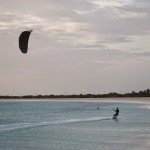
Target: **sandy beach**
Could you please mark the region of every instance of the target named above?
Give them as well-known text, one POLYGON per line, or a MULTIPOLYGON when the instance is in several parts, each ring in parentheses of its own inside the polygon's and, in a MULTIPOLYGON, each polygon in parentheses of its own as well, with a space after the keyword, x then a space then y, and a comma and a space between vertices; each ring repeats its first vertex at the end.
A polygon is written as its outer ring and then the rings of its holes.
POLYGON ((74 101, 85 102, 83 101, 88 102, 126 102, 131 103, 129 102, 134 103, 150 103, 150 97, 129 97, 127 98, 37 98, 39 99, 35 98, 27 98, 21 99, 23 98, 19 99, 0 99, 0 101, 19 101, 17 102, 22 101, 20 102, 27 101, 27 102, 30 101, 28 102, 33 101, 74 101))

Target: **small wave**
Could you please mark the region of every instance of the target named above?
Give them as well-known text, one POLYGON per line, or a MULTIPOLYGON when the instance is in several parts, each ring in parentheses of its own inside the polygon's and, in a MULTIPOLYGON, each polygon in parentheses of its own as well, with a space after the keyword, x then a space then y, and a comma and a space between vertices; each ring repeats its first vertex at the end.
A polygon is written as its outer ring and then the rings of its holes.
POLYGON ((92 117, 94 118, 79 119, 75 119, 65 120, 59 121, 47 122, 31 123, 18 123, 14 124, 0 125, 0 131, 8 131, 12 130, 23 129, 28 128, 41 126, 54 125, 69 124, 75 123, 90 122, 104 120, 109 120, 113 118, 106 118, 92 117))

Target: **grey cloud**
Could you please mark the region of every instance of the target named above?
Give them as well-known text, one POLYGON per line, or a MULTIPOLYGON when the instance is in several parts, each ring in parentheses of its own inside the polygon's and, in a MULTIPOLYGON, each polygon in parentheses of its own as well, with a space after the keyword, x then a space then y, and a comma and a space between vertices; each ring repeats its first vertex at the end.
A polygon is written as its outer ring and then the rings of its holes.
POLYGON ((137 6, 132 5, 127 5, 123 7, 118 7, 118 6, 111 8, 107 8, 98 10, 84 17, 83 20, 88 23, 89 23, 89 28, 88 30, 92 33, 96 33, 103 36, 104 38, 109 36, 114 38, 116 42, 118 38, 118 42, 120 42, 120 36, 122 40, 122 41, 126 42, 134 40, 135 39, 131 39, 131 36, 137 36, 141 35, 148 34, 150 27, 149 14, 150 13, 145 11, 145 7, 140 8, 137 6), (122 17, 120 16, 121 14, 122 16, 122 17))
MULTIPOLYGON (((106 43, 110 41, 110 43, 114 41, 115 42, 127 42, 132 41, 131 36, 145 34, 149 31, 150 27, 150 22, 148 18, 149 16, 145 17, 125 18, 121 18, 115 17, 116 9, 118 14, 123 14, 123 12, 128 12, 126 13, 133 12, 139 14, 144 12, 144 8, 139 8, 136 6, 127 5, 123 7, 114 6, 113 8, 100 9, 96 11, 92 11, 87 15, 76 14, 74 10, 80 10, 82 11, 93 10, 94 8, 93 4, 85 0, 81 2, 80 0, 74 1, 73 0, 61 1, 57 0, 49 1, 43 0, 45 1, 37 1, 36 8, 32 2, 29 6, 30 1, 25 1, 23 9, 21 3, 16 1, 16 5, 7 4, 4 2, 8 9, 13 10, 17 7, 13 16, 11 14, 4 16, 6 17, 1 20, 5 19, 6 23, 9 19, 11 21, 10 24, 11 26, 16 24, 16 26, 24 28, 34 28, 52 33, 55 33, 60 35, 68 37, 74 33, 67 35, 66 31, 69 30, 69 26, 66 25, 71 22, 79 26, 75 32, 80 32, 81 35, 85 31, 89 32, 92 36, 94 34, 103 38, 104 38, 106 43), (22 9, 25 14, 21 13, 15 13, 22 9), (47 5, 43 7, 40 7, 42 3, 47 5), (69 20, 61 20, 64 18, 69 20), (31 15, 27 16, 28 12, 31 15), (12 25, 13 19, 14 21, 12 25)), ((80 38, 80 35, 76 34, 76 38, 80 38)), ((3 4, 1 0, 1 4, 3 4)))
POLYGON ((141 52, 137 53, 134 53, 135 56, 142 57, 150 57, 150 52, 141 52))
POLYGON ((126 43, 131 42, 134 40, 132 37, 125 36, 121 35, 123 36, 120 35, 116 36, 109 35, 111 36, 106 36, 104 37, 105 41, 104 43, 107 43, 105 44, 110 43, 108 44, 113 43, 111 44, 118 43, 128 42, 126 43))
POLYGON ((123 61, 125 61, 133 58, 132 55, 132 54, 118 50, 112 49, 106 49, 92 50, 94 49, 86 50, 87 49, 83 50, 84 49, 77 51, 72 51, 68 52, 71 54, 69 56, 75 61, 90 62, 97 63, 95 62, 99 63, 97 62, 102 62, 115 63, 113 62, 119 63, 123 61))

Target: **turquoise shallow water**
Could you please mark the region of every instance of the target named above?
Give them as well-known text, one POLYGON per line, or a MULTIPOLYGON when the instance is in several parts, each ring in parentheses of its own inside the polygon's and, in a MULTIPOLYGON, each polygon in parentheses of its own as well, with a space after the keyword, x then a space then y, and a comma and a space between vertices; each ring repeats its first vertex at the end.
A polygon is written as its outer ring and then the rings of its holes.
POLYGON ((150 148, 150 103, 139 103, 117 102, 104 102, 75 101, 30 101, 26 102, 16 101, 5 101, 0 101, 0 149, 5 150, 50 150, 118 150, 149 150, 150 148), (120 113, 117 121, 112 119, 113 112, 112 108, 117 108, 115 107, 120 107, 120 113), (101 109, 96 109, 98 107, 101 109))

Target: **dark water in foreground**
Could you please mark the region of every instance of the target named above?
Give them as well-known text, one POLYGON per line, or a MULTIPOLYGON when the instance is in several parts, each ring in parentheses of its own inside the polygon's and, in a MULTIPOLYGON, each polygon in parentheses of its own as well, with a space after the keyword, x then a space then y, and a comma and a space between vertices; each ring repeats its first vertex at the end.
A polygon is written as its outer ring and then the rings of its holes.
POLYGON ((26 102, 14 101, 0 101, 0 149, 3 150, 70 150, 150 150, 150 103, 144 103, 112 102, 103 102, 75 101, 44 101, 30 101, 26 102), (113 112, 112 108, 117 108, 115 107, 120 107, 120 114, 117 121, 112 119, 113 112), (101 109, 96 109, 98 107, 101 109))

